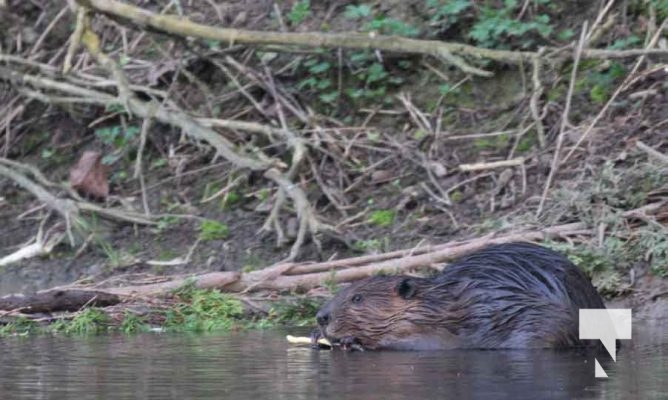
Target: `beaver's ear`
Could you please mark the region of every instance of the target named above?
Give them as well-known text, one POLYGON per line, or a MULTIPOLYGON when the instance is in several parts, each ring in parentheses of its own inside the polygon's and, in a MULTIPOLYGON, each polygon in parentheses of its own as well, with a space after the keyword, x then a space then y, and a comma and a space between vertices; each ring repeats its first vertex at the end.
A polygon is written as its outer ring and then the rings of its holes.
POLYGON ((399 282, 395 288, 395 291, 397 295, 404 299, 409 299, 413 297, 417 292, 417 286, 414 280, 408 278, 404 278, 399 282))

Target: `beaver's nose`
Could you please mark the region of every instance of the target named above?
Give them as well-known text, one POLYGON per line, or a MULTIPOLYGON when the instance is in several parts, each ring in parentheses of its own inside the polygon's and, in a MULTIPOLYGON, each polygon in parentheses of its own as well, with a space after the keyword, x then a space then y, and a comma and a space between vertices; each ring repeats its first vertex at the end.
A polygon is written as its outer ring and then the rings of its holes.
POLYGON ((316 319, 318 324, 323 327, 324 327, 328 324, 330 320, 330 313, 324 310, 320 310, 316 315, 316 319))

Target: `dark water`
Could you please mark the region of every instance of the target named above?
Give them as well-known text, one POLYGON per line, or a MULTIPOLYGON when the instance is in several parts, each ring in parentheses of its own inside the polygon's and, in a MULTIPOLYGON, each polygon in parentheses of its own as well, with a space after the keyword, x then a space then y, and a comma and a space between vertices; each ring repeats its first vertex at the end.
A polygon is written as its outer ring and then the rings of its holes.
POLYGON ((668 399, 668 325, 634 325, 634 339, 621 348, 616 364, 604 354, 598 356, 609 376, 607 380, 594 378, 593 355, 574 352, 528 351, 368 352, 317 351, 288 345, 282 331, 244 332, 213 335, 149 334, 130 336, 119 335, 82 338, 52 337, 12 338, 0 340, 0 399, 316 399, 574 399, 668 399))

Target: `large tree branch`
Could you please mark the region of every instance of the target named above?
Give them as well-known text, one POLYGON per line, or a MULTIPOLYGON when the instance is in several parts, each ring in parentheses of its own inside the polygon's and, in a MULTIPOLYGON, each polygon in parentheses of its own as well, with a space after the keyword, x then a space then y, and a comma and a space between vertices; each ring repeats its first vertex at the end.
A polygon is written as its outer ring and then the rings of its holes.
MULTIPOLYGON (((518 65, 525 64, 536 58, 543 58, 540 53, 527 51, 508 51, 482 48, 459 43, 379 35, 374 33, 347 33, 291 32, 256 31, 214 27, 194 22, 174 16, 157 14, 138 7, 113 0, 75 0, 80 4, 90 8, 96 12, 140 26, 175 35, 220 41, 232 45, 241 43, 255 45, 294 45, 312 48, 322 48, 375 49, 400 53, 430 55, 441 59, 459 68, 464 72, 482 76, 493 76, 491 72, 477 68, 467 63, 462 57, 491 60, 518 65)), ((605 59, 634 57, 640 55, 668 55, 668 49, 647 49, 610 50, 600 49, 583 49, 581 58, 594 58, 605 59)), ((546 48, 544 52, 548 58, 561 59, 573 57, 570 47, 563 48, 546 48)))

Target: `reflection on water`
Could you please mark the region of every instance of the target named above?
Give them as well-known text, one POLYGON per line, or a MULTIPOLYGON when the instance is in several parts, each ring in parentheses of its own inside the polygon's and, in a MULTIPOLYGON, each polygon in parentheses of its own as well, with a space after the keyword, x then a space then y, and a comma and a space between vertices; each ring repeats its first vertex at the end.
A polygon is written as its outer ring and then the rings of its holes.
POLYGON ((318 351, 288 346, 283 332, 245 332, 203 336, 167 334, 121 335, 86 338, 45 337, 0 339, 2 358, 0 365, 0 399, 232 399, 236 398, 267 399, 312 399, 316 398, 347 399, 478 399, 639 399, 668 398, 668 325, 640 326, 635 325, 633 341, 620 350, 616 364, 605 354, 596 354, 610 378, 606 380, 594 378, 593 354, 578 352, 525 351, 373 352, 318 351))

